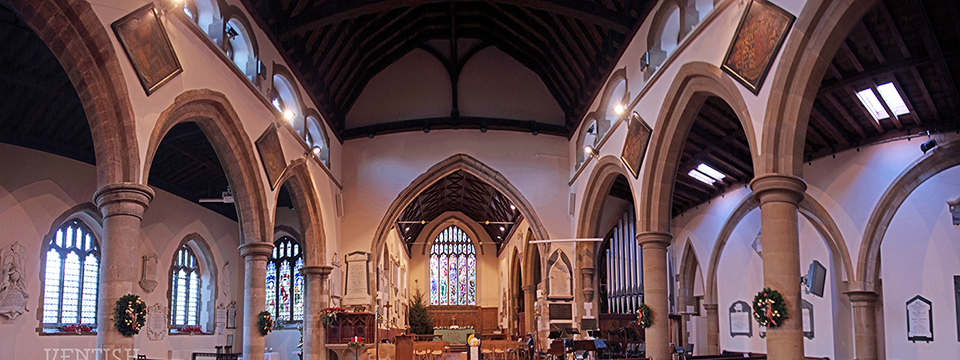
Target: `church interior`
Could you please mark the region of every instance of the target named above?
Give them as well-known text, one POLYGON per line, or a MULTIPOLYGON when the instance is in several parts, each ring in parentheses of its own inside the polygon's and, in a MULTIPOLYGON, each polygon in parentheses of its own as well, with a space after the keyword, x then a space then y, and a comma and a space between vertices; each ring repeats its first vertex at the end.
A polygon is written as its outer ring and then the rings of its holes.
POLYGON ((0 220, 0 358, 17 360, 142 359, 349 360, 844 359, 953 359, 960 351, 960 25, 960 3, 949 0, 0 0, 0 220))

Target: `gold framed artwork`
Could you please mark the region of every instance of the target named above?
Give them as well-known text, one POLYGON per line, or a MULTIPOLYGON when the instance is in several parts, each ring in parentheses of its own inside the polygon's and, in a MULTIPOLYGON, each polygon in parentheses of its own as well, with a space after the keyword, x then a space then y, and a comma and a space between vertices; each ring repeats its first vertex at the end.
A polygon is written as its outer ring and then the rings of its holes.
POLYGON ((255 142, 259 156, 272 190, 280 186, 279 182, 283 175, 287 166, 285 157, 282 150, 276 125, 270 125, 260 137, 255 142))
POLYGON ((182 68, 161 22, 152 3, 150 3, 114 22, 112 26, 117 38, 131 62, 141 84, 148 96, 164 84, 182 72, 182 68))
POLYGON ((722 69, 729 74, 755 94, 758 93, 772 65, 774 58, 779 51, 796 17, 781 8, 764 0, 749 0, 746 9, 722 64, 722 69))
POLYGON ((642 120, 638 113, 634 111, 628 120, 628 131, 623 149, 621 155, 621 160, 635 178, 638 178, 641 165, 651 137, 652 131, 651 127, 642 120))

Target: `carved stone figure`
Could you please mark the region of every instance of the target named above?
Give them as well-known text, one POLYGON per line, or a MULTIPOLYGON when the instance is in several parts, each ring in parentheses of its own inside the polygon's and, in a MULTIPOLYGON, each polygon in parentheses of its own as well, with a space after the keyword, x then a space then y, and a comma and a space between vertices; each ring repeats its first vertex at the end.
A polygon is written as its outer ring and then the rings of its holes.
POLYGON ((233 282, 232 265, 228 261, 223 267, 220 276, 220 286, 222 293, 228 301, 232 299, 232 280, 233 282))
POLYGON ((24 280, 24 267, 25 247, 17 242, 13 244, 3 248, 0 254, 0 285, 0 314, 10 319, 14 319, 20 315, 27 311, 26 306, 26 300, 29 296, 26 292, 24 280))
POLYGON ((158 284, 156 280, 157 266, 158 258, 157 254, 151 253, 142 257, 143 261, 143 267, 141 280, 138 282, 141 288, 148 293, 152 293, 158 284))
POLYGON ((167 308, 160 303, 156 303, 148 307, 147 311, 146 332, 147 336, 150 341, 159 341, 164 339, 169 330, 167 323, 169 317, 167 308))

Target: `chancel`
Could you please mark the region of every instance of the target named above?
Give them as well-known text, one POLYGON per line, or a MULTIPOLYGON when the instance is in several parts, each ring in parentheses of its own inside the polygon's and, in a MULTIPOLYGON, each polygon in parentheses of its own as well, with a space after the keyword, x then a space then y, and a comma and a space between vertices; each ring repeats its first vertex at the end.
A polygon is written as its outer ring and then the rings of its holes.
POLYGON ((941 359, 960 354, 960 64, 960 5, 952 0, 117 0, 0 0, 0 195, 0 360, 214 359, 221 360, 422 360, 941 359))

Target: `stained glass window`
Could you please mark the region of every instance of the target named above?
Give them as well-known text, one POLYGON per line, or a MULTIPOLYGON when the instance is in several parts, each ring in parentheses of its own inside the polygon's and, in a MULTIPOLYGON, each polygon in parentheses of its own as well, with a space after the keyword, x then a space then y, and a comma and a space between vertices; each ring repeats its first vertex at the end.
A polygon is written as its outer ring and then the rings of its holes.
POLYGON ((442 231, 435 241, 431 249, 430 265, 431 285, 430 300, 432 305, 476 305, 476 251, 472 241, 463 230, 455 226, 450 226, 442 231))
POLYGON ((50 328, 74 324, 83 324, 96 328, 96 318, 99 275, 99 264, 100 250, 98 242, 88 227, 76 218, 62 224, 47 244, 44 262, 44 297, 42 313, 43 327, 50 328))
POLYGON ((267 265, 266 286, 266 309, 278 320, 285 322, 302 321, 304 316, 304 286, 305 282, 301 270, 304 264, 301 250, 297 241, 290 236, 284 236, 275 241, 275 247, 267 265))
POLYGON ((189 245, 183 243, 176 253, 171 270, 171 277, 170 310, 171 318, 170 327, 174 328, 186 326, 198 326, 201 277, 198 259, 189 245))

